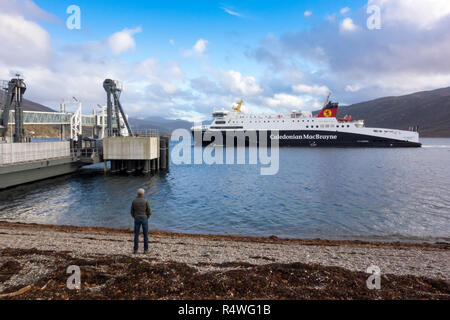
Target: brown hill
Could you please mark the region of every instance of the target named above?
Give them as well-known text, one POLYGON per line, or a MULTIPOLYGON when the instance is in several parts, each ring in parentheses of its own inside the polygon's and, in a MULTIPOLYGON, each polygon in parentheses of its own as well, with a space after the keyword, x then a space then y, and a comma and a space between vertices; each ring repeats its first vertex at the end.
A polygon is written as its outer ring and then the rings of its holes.
POLYGON ((435 90, 419 92, 403 96, 381 98, 344 107, 340 107, 338 114, 339 118, 349 114, 355 119, 364 119, 366 127, 375 127, 399 129, 407 129, 411 126, 419 125, 419 132, 422 137, 450 137, 450 87, 435 90))
POLYGON ((24 110, 29 111, 33 111, 52 112, 56 112, 56 110, 50 108, 35 102, 29 100, 24 98, 22 103, 23 107, 24 110))

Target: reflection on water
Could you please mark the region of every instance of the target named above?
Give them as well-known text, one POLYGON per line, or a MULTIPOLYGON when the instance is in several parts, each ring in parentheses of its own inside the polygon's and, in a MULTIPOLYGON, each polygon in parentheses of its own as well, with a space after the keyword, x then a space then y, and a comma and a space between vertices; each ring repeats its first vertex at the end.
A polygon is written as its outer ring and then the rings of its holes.
POLYGON ((450 139, 423 139, 424 149, 356 149, 280 148, 280 172, 273 176, 261 176, 257 165, 171 165, 171 172, 148 176, 104 176, 102 166, 84 169, 80 173, 17 187, 0 192, 0 219, 40 223, 127 228, 132 227, 129 207, 137 189, 142 187, 146 190, 154 212, 149 224, 152 229, 180 232, 255 235, 305 238, 316 237, 333 239, 352 238, 365 239, 450 241, 450 139))

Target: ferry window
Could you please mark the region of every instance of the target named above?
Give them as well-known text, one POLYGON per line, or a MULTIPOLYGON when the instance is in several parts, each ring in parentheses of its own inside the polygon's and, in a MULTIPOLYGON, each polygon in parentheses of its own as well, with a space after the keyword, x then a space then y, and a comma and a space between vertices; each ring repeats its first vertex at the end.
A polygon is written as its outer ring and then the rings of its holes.
POLYGON ((215 124, 226 124, 226 122, 224 121, 216 121, 215 124))
POLYGON ((350 127, 350 125, 347 125, 347 127, 350 127))
POLYGON ((317 128, 319 128, 318 124, 316 127, 317 128))
POLYGON ((307 128, 309 128, 308 124, 306 127, 307 128))

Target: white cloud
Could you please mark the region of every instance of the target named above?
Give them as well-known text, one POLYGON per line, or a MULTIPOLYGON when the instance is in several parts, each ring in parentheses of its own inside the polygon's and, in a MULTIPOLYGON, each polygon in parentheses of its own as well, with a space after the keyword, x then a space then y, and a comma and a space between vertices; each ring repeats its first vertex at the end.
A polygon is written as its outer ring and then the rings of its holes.
POLYGON ((384 74, 379 77, 377 77, 370 82, 371 85, 380 88, 384 95, 400 95, 426 90, 430 90, 438 88, 448 87, 450 83, 450 74, 427 74, 411 71, 405 71, 397 74, 384 74))
POLYGON ((330 89, 326 86, 320 86, 314 85, 312 86, 303 84, 299 84, 297 85, 293 85, 292 88, 294 92, 299 93, 314 95, 319 96, 323 96, 327 95, 330 91, 330 89))
POLYGON ((198 39, 192 48, 184 51, 184 55, 185 57, 196 56, 201 57, 207 49, 209 43, 208 40, 202 39, 198 39))
POLYGON ((348 14, 346 13, 350 12, 350 8, 349 7, 345 7, 340 10, 340 14, 343 15, 348 14))
POLYGON ((173 47, 175 45, 175 41, 172 39, 170 39, 169 41, 169 45, 170 43, 173 47))
POLYGON ((346 18, 341 22, 340 27, 340 31, 345 32, 351 32, 356 30, 357 28, 357 26, 356 26, 351 18, 346 18))
POLYGON ((251 76, 244 76, 239 72, 232 70, 228 71, 223 71, 219 72, 219 81, 223 88, 234 94, 238 95, 249 96, 259 94, 263 91, 258 84, 255 78, 251 76))
POLYGON ((304 17, 308 17, 312 16, 312 11, 307 10, 307 11, 304 12, 304 17))
POLYGON ((180 82, 185 79, 185 74, 177 64, 173 62, 162 62, 157 59, 153 58, 149 58, 137 64, 135 73, 139 75, 146 80, 144 83, 146 85, 153 85, 153 89, 157 85, 164 93, 168 94, 172 94, 176 93, 179 88, 180 82))
POLYGON ((280 108, 303 108, 305 105, 306 100, 305 99, 301 97, 283 93, 278 93, 271 97, 265 99, 265 103, 270 107, 275 108, 273 107, 280 108))
MULTIPOLYGON (((83 112, 88 113, 98 104, 104 104, 106 99, 102 84, 105 78, 117 79, 124 83, 124 91, 121 96, 121 101, 127 114, 148 116, 150 111, 152 115, 171 116, 178 109, 186 110, 191 108, 194 100, 190 92, 186 92, 185 75, 176 62, 168 61, 161 61, 155 57, 138 62, 125 61, 118 55, 105 55, 104 44, 109 44, 111 38, 60 47, 52 45, 49 33, 41 26, 35 22, 14 13, 7 14, 2 11, 0 15, 0 42, 3 46, 0 52, 0 79, 9 79, 11 71, 16 70, 24 74, 27 87, 25 97, 48 106, 57 110, 60 102, 63 98, 75 96, 83 102, 83 112)), ((123 52, 136 46, 127 36, 139 32, 140 27, 133 30, 126 30, 119 35, 125 34, 125 41, 111 43, 117 52, 123 52)), ((73 111, 69 105, 68 111, 73 111)), ((124 40, 120 35, 119 40, 124 40)))
POLYGON ((428 29, 430 28, 442 19, 450 15, 450 1, 446 0, 434 0, 430 1, 416 0, 370 0, 368 4, 371 5, 375 5, 380 7, 383 13, 381 13, 383 24, 394 25, 400 23, 406 23, 411 24, 423 29, 428 29))
POLYGON ((196 122, 200 122, 205 121, 211 118, 210 114, 206 115, 204 114, 191 109, 189 110, 183 110, 177 109, 172 112, 173 114, 173 119, 179 119, 187 121, 196 122))
POLYGON ((142 32, 142 27, 136 27, 138 28, 130 29, 126 28, 121 31, 115 33, 110 36, 107 41, 108 45, 114 54, 117 55, 125 52, 130 50, 134 50, 136 46, 133 36, 138 33, 142 32))
POLYGON ((238 17, 242 17, 242 14, 239 13, 235 11, 229 9, 225 7, 221 7, 221 9, 230 15, 238 17))
POLYGON ((345 91, 354 93, 355 92, 359 92, 357 91, 361 90, 361 86, 357 84, 353 85, 348 85, 345 87, 345 91))
POLYGON ((50 35, 40 26, 34 22, 27 20, 22 16, 16 15, 11 15, 0 13, 0 42, 3 46, 0 50, 0 60, 5 63, 10 64, 14 64, 15 61, 21 61, 22 65, 30 65, 38 63, 43 63, 49 58, 51 51, 50 35))
POLYGON ((196 43, 193 48, 194 51, 199 54, 203 54, 205 50, 206 50, 208 45, 208 41, 203 39, 199 39, 196 43))
MULTIPOLYGON (((352 18, 342 17, 339 24, 324 22, 311 30, 303 31, 287 31, 279 37, 274 37, 267 41, 263 38, 253 55, 257 61, 266 64, 267 72, 277 69, 277 74, 303 72, 302 76, 297 80, 284 77, 268 87, 275 93, 284 92, 289 93, 289 86, 294 93, 308 95, 315 82, 331 89, 336 100, 352 103, 392 95, 399 95, 450 86, 450 62, 446 53, 450 52, 450 1, 385 0, 370 1, 382 5, 381 12, 382 25, 380 30, 373 31, 365 27, 367 18, 366 6, 354 11, 352 18), (307 87, 298 87, 299 82, 307 87), (308 69, 317 71, 313 75, 308 69), (426 15, 426 19, 419 18, 426 15), (420 7, 418 11, 416 5, 420 7)), ((267 84, 262 86, 266 90, 267 84)))
POLYGON ((1 5, 0 9, 2 13, 12 15, 17 15, 22 16, 27 19, 34 20, 40 20, 54 23, 58 23, 63 24, 61 20, 55 16, 45 11, 38 6, 31 0, 15 0, 13 1, 1 1, 1 5))

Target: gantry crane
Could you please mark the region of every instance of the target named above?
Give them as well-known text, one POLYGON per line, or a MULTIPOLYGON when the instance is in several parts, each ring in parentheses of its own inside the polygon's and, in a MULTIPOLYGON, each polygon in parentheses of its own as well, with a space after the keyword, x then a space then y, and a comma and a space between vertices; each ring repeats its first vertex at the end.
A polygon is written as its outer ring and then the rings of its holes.
POLYGON ((103 86, 107 94, 107 127, 106 136, 112 136, 121 135, 121 130, 120 115, 124 123, 128 132, 129 136, 133 136, 133 134, 125 114, 122 107, 119 99, 122 88, 119 82, 111 79, 105 79, 103 85, 103 86), (117 131, 113 130, 112 120, 113 116, 113 111, 117 124, 117 131))
POLYGON ((22 79, 21 79, 19 74, 16 74, 17 78, 14 78, 9 81, 6 90, 5 98, 2 117, 0 120, 0 137, 5 140, 8 128, 10 111, 14 103, 14 110, 15 128, 13 138, 13 142, 25 142, 26 138, 25 135, 23 113, 22 103, 22 99, 23 95, 26 90, 26 85, 22 79))

